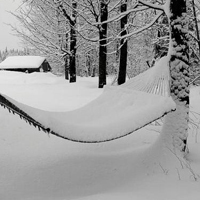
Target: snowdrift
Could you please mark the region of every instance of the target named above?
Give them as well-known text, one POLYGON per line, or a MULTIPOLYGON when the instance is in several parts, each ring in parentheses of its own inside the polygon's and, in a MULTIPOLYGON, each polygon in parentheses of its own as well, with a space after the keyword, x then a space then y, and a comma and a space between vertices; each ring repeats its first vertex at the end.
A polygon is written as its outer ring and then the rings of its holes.
POLYGON ((171 111, 175 110, 176 106, 169 94, 169 70, 168 63, 169 57, 166 56, 160 59, 153 67, 133 78, 121 86, 115 86, 105 87, 104 92, 96 99, 80 109, 68 112, 51 112, 39 110, 20 103, 4 95, 0 95, 0 104, 16 113, 33 125, 38 127, 47 132, 69 140, 80 142, 86 142, 91 143, 108 141, 125 136, 139 129, 161 117, 171 111))
POLYGON ((29 123, 41 128, 45 131, 66 139, 79 142, 87 142, 91 143, 108 141, 125 136, 139 129, 161 117, 167 113, 175 109, 176 106, 171 97, 167 97, 146 93, 147 92, 136 91, 120 87, 107 87, 99 97, 87 105, 77 110, 66 112, 52 112, 40 110, 18 102, 4 95, 0 95, 0 103, 29 122, 29 123))

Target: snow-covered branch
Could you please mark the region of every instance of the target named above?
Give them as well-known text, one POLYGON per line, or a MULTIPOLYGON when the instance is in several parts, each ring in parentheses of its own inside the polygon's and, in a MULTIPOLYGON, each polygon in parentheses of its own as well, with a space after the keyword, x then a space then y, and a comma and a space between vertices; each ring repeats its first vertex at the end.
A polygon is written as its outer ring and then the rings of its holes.
POLYGON ((149 8, 156 9, 157 10, 164 11, 164 6, 162 5, 153 4, 146 1, 140 0, 138 0, 138 3, 148 7, 149 8))
POLYGON ((129 37, 131 37, 133 35, 138 34, 144 31, 145 30, 146 30, 153 26, 157 21, 163 14, 163 12, 159 12, 154 18, 151 22, 151 23, 148 24, 139 29, 128 34, 124 36, 118 36, 119 39, 123 39, 129 37))

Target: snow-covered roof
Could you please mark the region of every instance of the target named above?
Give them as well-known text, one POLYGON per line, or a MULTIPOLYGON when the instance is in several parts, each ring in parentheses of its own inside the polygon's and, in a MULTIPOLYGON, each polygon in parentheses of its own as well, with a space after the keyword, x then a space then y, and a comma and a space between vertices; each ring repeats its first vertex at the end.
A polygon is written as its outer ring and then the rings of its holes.
POLYGON ((0 69, 8 69, 25 68, 39 68, 42 63, 44 62, 45 58, 46 57, 36 56, 9 56, 11 57, 7 57, 4 61, 0 63, 0 69))

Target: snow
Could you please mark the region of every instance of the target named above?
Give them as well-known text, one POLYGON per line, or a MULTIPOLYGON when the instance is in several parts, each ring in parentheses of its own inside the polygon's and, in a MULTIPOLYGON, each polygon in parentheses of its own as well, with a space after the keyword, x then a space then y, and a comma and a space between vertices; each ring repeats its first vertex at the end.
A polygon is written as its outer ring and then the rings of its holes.
POLYGON ((164 11, 168 18, 169 20, 171 16, 170 7, 171 0, 167 0, 163 6, 164 11))
MULTIPOLYGON (((107 86, 101 95, 90 103, 80 109, 69 112, 53 112, 36 109, 27 105, 22 104, 7 96, 5 96, 7 99, 46 128, 54 132, 55 134, 67 139, 80 142, 102 142, 112 140, 118 138, 123 137, 161 117, 175 109, 176 107, 175 103, 169 95, 169 73, 167 64, 169 57, 165 57, 156 62, 155 67, 154 67, 141 74, 142 75, 126 82, 128 83, 121 86, 107 86), (141 83, 139 89, 138 83, 141 83), (156 95, 161 93, 163 95, 156 95)), ((29 76, 30 78, 35 76, 29 76)))
POLYGON ((42 64, 45 59, 44 57, 38 56, 11 56, 9 57, 8 57, 3 61, 0 63, 0 69, 5 69, 22 68, 39 68, 41 64, 42 64))
POLYGON ((157 94, 163 96, 170 96, 169 87, 170 78, 169 73, 169 56, 165 56, 160 59, 156 61, 154 67, 151 68, 138 75, 132 79, 131 79, 121 86, 121 87, 133 90, 137 90, 150 93, 153 94, 157 94))
POLYGON ((34 119, 59 135, 70 140, 86 142, 99 142, 111 140, 125 136, 151 122, 159 118, 168 112, 175 110, 176 106, 171 97, 165 97, 144 92, 131 90, 119 87, 111 86, 106 88, 101 96, 80 109, 69 112, 52 112, 36 109, 20 103, 6 96, 7 99, 34 119))
MULTIPOLYGON (((41 132, 25 123, 17 115, 12 115, 4 109, 0 108, 1 133, 0 136, 0 169, 1 173, 0 178, 0 196, 2 200, 68 200, 72 199, 87 200, 110 200, 114 199, 133 200, 186 200, 190 199, 195 200, 199 200, 200 190, 200 186, 199 181, 194 181, 193 171, 197 177, 200 172, 200 159, 199 130, 191 125, 189 136, 189 148, 190 152, 186 160, 182 160, 182 166, 179 159, 171 152, 163 146, 160 137, 161 126, 150 125, 126 137, 105 143, 95 144, 85 144, 72 142, 41 132)), ((0 91, 12 98, 18 101, 36 108, 52 111, 65 111, 77 109, 85 105, 98 97, 102 94, 103 90, 96 88, 97 84, 97 78, 82 78, 78 77, 78 82, 74 84, 70 84, 61 77, 57 77, 49 73, 45 74, 41 73, 26 74, 14 72, 2 72, 0 74, 0 91)), ((198 125, 200 118, 196 112, 200 112, 200 87, 191 88, 191 110, 195 111, 190 116, 198 125)))

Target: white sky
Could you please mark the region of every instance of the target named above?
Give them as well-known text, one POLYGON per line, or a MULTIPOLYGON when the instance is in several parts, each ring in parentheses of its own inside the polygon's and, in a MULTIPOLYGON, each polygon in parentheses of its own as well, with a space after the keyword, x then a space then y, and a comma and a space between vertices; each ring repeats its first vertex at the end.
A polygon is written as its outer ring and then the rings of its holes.
POLYGON ((6 46, 9 49, 20 49, 20 41, 17 37, 13 35, 12 28, 5 24, 10 24, 14 25, 16 24, 16 20, 14 16, 13 16, 9 13, 6 11, 10 11, 15 12, 17 8, 21 5, 21 0, 0 0, 0 50, 5 50, 6 46))

